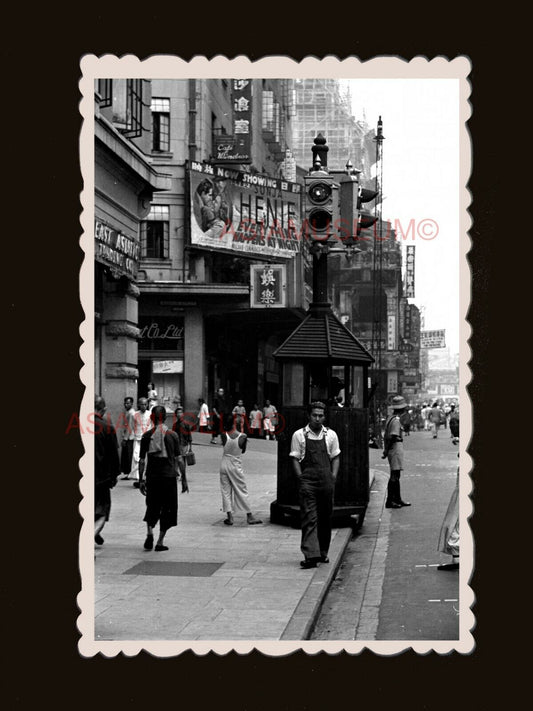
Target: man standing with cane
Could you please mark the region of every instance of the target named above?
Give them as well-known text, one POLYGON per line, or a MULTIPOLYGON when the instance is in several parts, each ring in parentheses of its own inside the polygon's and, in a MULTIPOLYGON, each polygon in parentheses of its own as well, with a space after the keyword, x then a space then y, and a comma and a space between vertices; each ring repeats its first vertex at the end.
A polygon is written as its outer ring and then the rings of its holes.
POLYGON ((324 426, 325 412, 325 404, 321 402, 313 402, 309 407, 309 424, 296 431, 292 437, 290 454, 293 464, 293 468, 298 481, 301 521, 301 549, 305 559, 299 564, 303 569, 316 568, 318 562, 329 563, 328 553, 331 537, 331 519, 333 511, 334 488, 340 462, 339 458, 340 452, 338 437, 334 431, 324 426))

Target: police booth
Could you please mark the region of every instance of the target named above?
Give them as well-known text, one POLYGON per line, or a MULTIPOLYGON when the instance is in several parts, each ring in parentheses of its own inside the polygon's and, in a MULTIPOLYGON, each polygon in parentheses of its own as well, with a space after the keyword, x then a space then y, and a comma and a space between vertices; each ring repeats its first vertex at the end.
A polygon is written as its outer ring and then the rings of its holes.
POLYGON ((308 422, 308 404, 318 399, 326 404, 326 425, 337 433, 341 450, 340 465, 335 487, 333 518, 333 526, 361 526, 369 499, 368 411, 368 368, 374 359, 357 339, 337 318, 328 305, 311 305, 307 316, 273 355, 282 363, 282 378, 283 406, 278 427, 277 499, 271 504, 270 515, 272 523, 285 523, 295 527, 299 526, 299 508, 297 484, 289 454, 292 434, 308 422), (342 404, 335 398, 342 396, 342 404))
POLYGON ((304 179, 305 236, 310 245, 309 250, 313 257, 313 301, 302 321, 273 355, 282 365, 282 405, 278 430, 277 498, 271 505, 271 522, 299 526, 299 507, 297 483, 289 453, 293 431, 308 423, 307 408, 312 401, 319 400, 326 404, 326 424, 338 434, 341 455, 334 496, 333 526, 361 526, 369 500, 368 368, 375 360, 356 337, 334 314, 328 301, 327 282, 327 258, 329 253, 342 251, 350 256, 360 251, 356 245, 360 229, 374 223, 376 219, 361 209, 361 204, 375 198, 376 192, 363 190, 359 184, 358 172, 348 160, 345 172, 329 173, 327 166, 328 148, 325 137, 319 133, 312 147, 313 165, 304 179), (342 403, 335 398, 342 394, 342 403))

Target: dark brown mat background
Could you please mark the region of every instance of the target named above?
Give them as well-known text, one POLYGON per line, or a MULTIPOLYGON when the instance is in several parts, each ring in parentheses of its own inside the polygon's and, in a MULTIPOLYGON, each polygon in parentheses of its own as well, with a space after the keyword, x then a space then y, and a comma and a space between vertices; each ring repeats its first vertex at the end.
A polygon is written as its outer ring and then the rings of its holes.
MULTIPOLYGON (((190 708, 283 709, 333 708, 389 701, 415 709, 483 706, 483 678, 494 655, 508 658, 511 629, 504 592, 508 584, 502 536, 495 527, 503 513, 500 496, 504 485, 515 487, 496 464, 495 453, 484 446, 494 434, 490 406, 515 376, 500 372, 498 393, 488 391, 489 278, 495 225, 496 175, 502 167, 501 145, 511 138, 503 153, 517 150, 518 117, 505 107, 502 122, 498 102, 502 97, 501 40, 496 53, 496 27, 472 27, 444 8, 431 28, 400 25, 382 5, 356 6, 346 15, 342 5, 328 6, 305 13, 305 7, 241 6, 175 5, 175 12, 151 4, 101 11, 98 6, 28 9, 26 17, 17 17, 17 10, 4 10, 6 39, 2 48, 6 93, 4 109, 4 212, 13 218, 4 229, 4 275, 9 278, 4 349, 10 356, 10 368, 4 372, 4 414, 14 431, 7 448, 13 458, 3 477, 16 485, 3 500, 11 519, 4 531, 3 612, 10 625, 3 649, 9 650, 9 673, 4 675, 9 707, 33 708, 45 699, 63 699, 83 706, 153 707, 153 698, 190 708), (417 655, 407 651, 395 657, 380 657, 373 653, 308 656, 300 652, 281 659, 258 654, 196 657, 190 651, 176 658, 156 659, 144 652, 133 658, 82 658, 77 649, 78 538, 81 521, 77 511, 81 440, 65 433, 70 414, 78 411, 83 391, 79 378, 79 324, 83 317, 78 294, 78 280, 83 254, 79 248, 81 175, 79 169, 79 61, 84 54, 133 54, 142 59, 155 54, 175 54, 186 60, 196 55, 259 58, 266 55, 288 55, 293 58, 354 55, 364 60, 378 56, 471 58, 474 114, 468 124, 473 140, 472 270, 473 296, 471 311, 474 382, 468 387, 474 403, 474 438, 468 449, 475 462, 475 572, 471 584, 476 594, 476 649, 471 655, 417 655), (10 420, 24 403, 23 424, 10 420)), ((498 269, 498 294, 513 273, 498 269)))

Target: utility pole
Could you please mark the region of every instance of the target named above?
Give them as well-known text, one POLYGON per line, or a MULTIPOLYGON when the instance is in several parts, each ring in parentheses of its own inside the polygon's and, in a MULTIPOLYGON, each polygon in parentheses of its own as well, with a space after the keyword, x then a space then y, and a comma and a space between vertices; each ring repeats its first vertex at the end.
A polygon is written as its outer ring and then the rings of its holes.
POLYGON ((374 230, 373 253, 373 314, 371 344, 371 351, 374 361, 372 372, 372 389, 373 395, 371 405, 371 419, 373 423, 374 435, 379 446, 382 446, 381 423, 381 404, 383 397, 381 382, 382 376, 382 318, 383 298, 382 279, 383 257, 382 239, 383 229, 382 211, 383 189, 383 122, 379 115, 375 140, 376 146, 376 161, 375 188, 377 195, 374 208, 377 219, 377 230, 374 230))

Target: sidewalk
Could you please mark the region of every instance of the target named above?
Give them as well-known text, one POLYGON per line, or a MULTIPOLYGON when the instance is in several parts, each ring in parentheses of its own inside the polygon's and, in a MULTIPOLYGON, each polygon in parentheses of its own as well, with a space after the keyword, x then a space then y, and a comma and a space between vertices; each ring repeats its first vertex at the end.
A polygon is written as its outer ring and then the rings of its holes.
POLYGON ((146 531, 144 521, 145 499, 129 480, 119 480, 112 492, 111 516, 102 533, 105 543, 95 547, 95 641, 114 640, 304 640, 309 638, 313 623, 352 534, 351 528, 334 529, 329 555, 330 563, 308 570, 301 570, 300 531, 289 527, 271 524, 269 520, 270 505, 276 498, 276 469, 277 443, 251 439, 243 459, 253 513, 263 520, 263 525, 248 526, 244 514, 236 514, 234 527, 223 525, 218 470, 222 452, 221 444, 211 445, 209 435, 194 433, 193 443, 197 464, 188 468, 189 494, 179 494, 178 526, 168 532, 165 541, 170 550, 163 552, 144 552, 143 547, 146 531))

